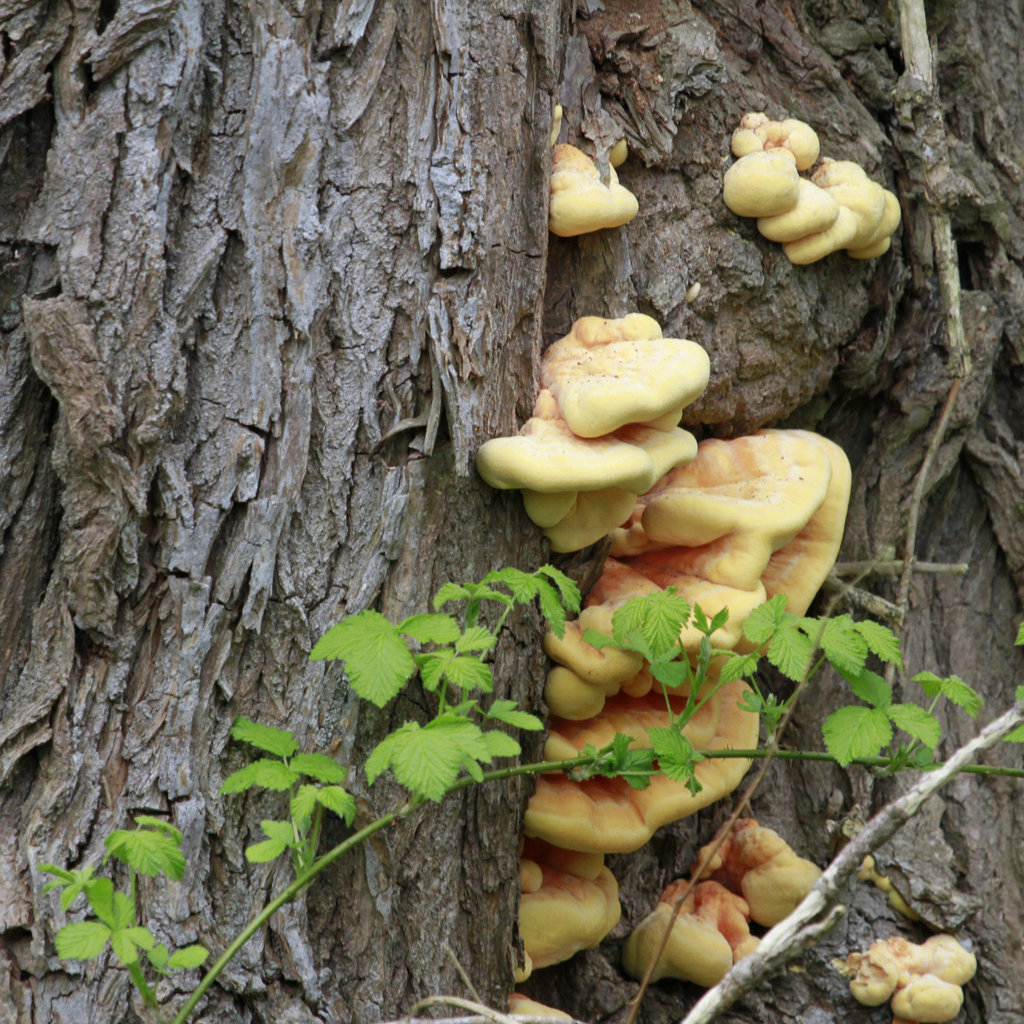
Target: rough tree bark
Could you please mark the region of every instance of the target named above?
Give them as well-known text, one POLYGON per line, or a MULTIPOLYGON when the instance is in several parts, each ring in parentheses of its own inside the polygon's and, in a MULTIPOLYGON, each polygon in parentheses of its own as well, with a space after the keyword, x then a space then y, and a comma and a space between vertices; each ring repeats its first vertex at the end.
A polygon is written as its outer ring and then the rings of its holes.
MULTIPOLYGON (((186 885, 145 889, 146 918, 172 944, 200 941, 218 951, 288 875, 247 865, 242 852, 273 803, 217 796, 220 781, 240 763, 226 732, 238 713, 281 726, 355 764, 387 730, 419 710, 411 698, 382 714, 352 701, 337 672, 305 661, 312 641, 343 614, 373 605, 394 616, 420 609, 443 579, 471 579, 502 563, 533 567, 547 557, 516 496, 490 493, 471 472, 475 447, 528 415, 538 353, 579 315, 651 312, 668 333, 701 341, 712 355, 712 385, 687 422, 723 437, 779 422, 818 429, 846 447, 856 472, 844 558, 871 558, 901 546, 912 485, 948 387, 945 344, 924 201, 921 148, 893 98, 902 68, 893 8, 878 3, 645 0, 549 4, 534 0, 328 0, 323 5, 265 0, 0 0, 0 495, 0 979, 0 1021, 77 1024, 135 1019, 126 977, 111 964, 60 964, 51 942, 62 916, 32 866, 95 862, 105 834, 142 810, 166 813, 186 832, 186 885), (799 116, 818 127, 826 154, 856 160, 901 196, 905 223, 892 253, 862 264, 840 256, 800 269, 725 210, 719 192, 729 133, 744 110, 799 116), (640 198, 641 215, 627 228, 574 240, 549 239, 545 225, 551 107, 562 101, 571 138, 627 136, 633 154, 619 176, 640 198)), ((1024 678, 1012 641, 1024 598, 1024 417, 1018 395, 1024 372, 1024 173, 1020 3, 970 2, 929 9, 957 181, 951 204, 974 364, 933 471, 917 556, 972 565, 967 577, 916 577, 905 645, 908 669, 959 673, 1001 708, 1024 678)), ((514 964, 516 844, 525 784, 474 790, 392 830, 346 861, 252 942, 204 1005, 203 1021, 362 1022, 397 1016, 422 995, 461 988, 443 946, 449 944, 484 997, 500 1005, 514 964)), ((927 923, 974 940, 982 968, 968 990, 965 1020, 1001 1024, 1023 1020, 1024 808, 1017 782, 961 779, 878 856, 927 923)), ((536 976, 531 991, 587 1020, 618 1016, 634 989, 617 967, 622 938, 728 811, 719 807, 661 832, 643 852, 611 862, 622 887, 624 921, 602 947, 536 976)), ((859 886, 830 941, 723 1020, 881 1020, 851 1001, 829 961, 883 933, 924 937, 874 890, 859 886)), ((755 811, 823 865, 844 824, 866 816, 904 784, 858 772, 776 766, 755 811)), ((536 618, 523 614, 497 659, 505 694, 539 706, 543 672, 536 618)), ((650 1024, 677 1019, 696 996, 687 985, 658 984, 644 1005, 650 1024)), ((795 739, 808 746, 842 690, 828 679, 803 706, 795 739)), ((355 778, 362 816, 391 805, 398 793, 380 784, 370 796, 355 778)), ((950 743, 974 728, 950 716, 950 743)), ((865 584, 891 598, 890 580, 865 584)))

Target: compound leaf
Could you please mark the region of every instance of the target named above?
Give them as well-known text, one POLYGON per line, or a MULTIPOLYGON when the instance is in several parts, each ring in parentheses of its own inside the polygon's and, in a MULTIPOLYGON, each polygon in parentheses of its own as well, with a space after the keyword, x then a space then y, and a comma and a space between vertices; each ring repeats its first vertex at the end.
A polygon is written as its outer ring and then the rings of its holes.
MULTIPOLYGON (((858 673, 864 666, 868 653, 868 646, 866 640, 857 629, 852 617, 848 615, 841 615, 827 620, 818 637, 818 642, 829 662, 840 672, 858 673)), ((815 633, 810 633, 812 640, 815 633)))
POLYGON ((340 786, 325 786, 317 791, 316 798, 321 804, 344 820, 346 824, 351 826, 354 820, 356 808, 354 797, 340 786))
POLYGON ((899 640, 891 630, 876 622, 869 620, 855 622, 855 627, 857 631, 864 639, 870 651, 884 662, 895 664, 898 668, 902 668, 902 659, 899 640))
POLYGON ((826 748, 841 766, 845 767, 855 759, 877 756, 881 750, 892 741, 892 727, 886 712, 880 709, 855 706, 839 708, 825 719, 822 729, 826 748))
POLYGON ((162 873, 172 880, 180 881, 184 875, 185 859, 178 847, 178 842, 175 837, 146 829, 118 830, 108 836, 104 844, 107 850, 105 860, 112 856, 143 874, 153 876, 162 873))
POLYGON ((751 643, 760 646, 770 639, 772 635, 781 624, 783 620, 787 598, 782 594, 777 594, 765 603, 753 609, 743 622, 742 627, 744 635, 751 643))
POLYGON ((926 695, 932 697, 941 696, 963 709, 971 718, 976 720, 985 700, 971 687, 956 675, 942 678, 930 672, 924 671, 911 678, 921 685, 926 695))

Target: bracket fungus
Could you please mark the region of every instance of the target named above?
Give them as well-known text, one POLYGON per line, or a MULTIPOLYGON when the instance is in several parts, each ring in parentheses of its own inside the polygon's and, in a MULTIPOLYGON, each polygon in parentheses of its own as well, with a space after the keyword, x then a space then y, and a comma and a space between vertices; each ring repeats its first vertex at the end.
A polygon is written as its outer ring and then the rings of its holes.
POLYGON ((913 1021, 919 1024, 941 1024, 954 1018, 963 1005, 962 986, 974 976, 977 967, 976 958, 949 935, 940 934, 932 936, 919 946, 898 936, 873 943, 865 953, 852 953, 840 967, 840 972, 849 977, 851 994, 864 1005, 877 1006, 890 999, 895 1021, 913 1021))
POLYGON ((792 157, 786 151, 772 150, 750 153, 740 158, 726 172, 723 183, 723 196, 726 206, 738 216, 759 218, 773 216, 787 212, 797 204, 799 196, 799 175, 792 157))
POLYGON ((753 112, 742 115, 739 128, 732 135, 731 148, 734 155, 741 158, 754 152, 781 150, 791 157, 798 170, 807 170, 817 161, 820 149, 818 136, 809 125, 796 119, 786 119, 780 122, 771 120, 762 112, 753 112))
POLYGON ((639 313, 619 319, 580 318, 566 336, 553 344, 541 358, 541 388, 531 417, 517 436, 489 439, 477 453, 477 468, 484 480, 498 489, 523 489, 526 512, 545 531, 555 551, 574 551, 596 542, 629 517, 637 495, 650 489, 666 472, 695 458, 698 444, 692 434, 677 426, 682 410, 705 389, 711 368, 707 353, 693 341, 664 337, 656 321, 639 313))
POLYGON ((710 878, 743 897, 749 906, 751 920, 770 928, 786 918, 807 895, 822 873, 814 863, 798 856, 774 830, 759 825, 755 819, 745 818, 736 821, 713 856, 709 856, 716 840, 701 848, 694 870, 694 880, 710 878))
POLYGON ((526 839, 520 861, 520 881, 522 894, 520 899, 519 928, 524 950, 525 966, 517 975, 516 981, 525 981, 534 970, 562 962, 581 950, 596 946, 617 924, 621 913, 616 880, 604 864, 602 855, 559 849, 541 841, 526 839))
POLYGON ((638 204, 634 195, 618 182, 614 166, 609 165, 609 181, 605 185, 593 160, 576 147, 566 144, 554 146, 554 159, 550 185, 549 230, 560 237, 570 237, 622 225, 633 219, 638 214, 638 204))
POLYGON ((509 1013, 514 1016, 533 1017, 571 1021, 575 1019, 569 1014, 536 1001, 519 992, 512 992, 509 996, 509 1013))
MULTIPOLYGON (((757 948, 760 941, 749 932, 750 912, 745 900, 714 881, 705 881, 694 885, 684 900, 672 924, 668 940, 652 971, 651 981, 667 977, 689 981, 709 988, 718 983, 737 960, 749 955, 757 948)), ((623 949, 623 966, 630 976, 640 980, 654 959, 673 914, 676 902, 688 883, 679 879, 665 889, 654 912, 644 919, 630 935, 623 949)))

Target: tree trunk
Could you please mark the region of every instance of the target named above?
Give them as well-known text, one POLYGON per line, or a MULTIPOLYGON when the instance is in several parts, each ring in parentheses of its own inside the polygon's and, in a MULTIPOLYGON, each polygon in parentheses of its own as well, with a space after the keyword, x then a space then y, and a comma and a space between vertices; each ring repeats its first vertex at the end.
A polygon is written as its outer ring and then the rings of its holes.
MULTIPOLYGON (((712 383, 686 422, 719 437, 780 423, 819 430, 845 447, 856 472, 843 558, 862 559, 902 552, 913 485, 950 385, 919 144, 892 95, 903 70, 898 27, 887 4, 588 0, 578 6, 511 0, 329 0, 324 4, 182 0, 0 0, 0 529, 0 906, 0 1021, 77 1024, 137 1019, 127 975, 112 962, 58 961, 52 938, 65 918, 35 867, 97 864, 105 835, 141 812, 166 814, 185 832, 185 883, 143 886, 144 918, 167 943, 202 942, 217 954, 290 873, 246 863, 243 851, 281 801, 217 793, 241 759, 227 732, 238 714, 294 731, 301 742, 358 766, 381 736, 421 710, 414 696, 381 712, 353 698, 337 669, 306 661, 312 642, 342 616, 373 605, 394 618, 425 609, 436 587, 508 564, 532 569, 550 557, 516 496, 489 491, 471 468, 481 441, 514 431, 530 412, 539 351, 581 316, 650 312, 670 335, 700 341, 712 356, 712 383), (901 197, 904 223, 890 254, 862 263, 842 255, 797 268, 720 201, 730 133, 745 110, 762 110, 811 122, 827 155, 856 160, 901 197), (619 177, 639 198, 641 215, 625 228, 565 241, 545 230, 553 103, 563 103, 570 139, 626 136, 632 154, 619 177)), ((1024 598, 1024 419, 1023 136, 1018 42, 1024 4, 973 1, 929 10, 956 179, 950 197, 972 362, 929 481, 916 548, 920 560, 970 563, 968 576, 915 576, 905 644, 906 672, 957 673, 984 693, 990 718, 1024 681, 1024 658, 1012 645, 1024 598)), ((501 1007, 515 961, 517 839, 527 784, 474 788, 397 825, 342 861, 249 944, 203 1003, 204 1022, 367 1022, 396 1016, 429 993, 463 990, 447 944, 484 998, 501 1007)), ((890 933, 921 941, 932 925, 973 941, 980 965, 962 1019, 997 1024, 1023 1020, 1024 812, 1018 781, 962 777, 877 855, 925 923, 907 922, 869 885, 850 887, 847 916, 823 945, 721 1019, 870 1022, 882 1014, 853 1003, 830 961, 890 933)), ((661 831, 643 852, 610 860, 622 891, 623 921, 605 944, 530 980, 534 995, 588 1020, 618 1016, 635 989, 618 967, 621 941, 729 811, 722 805, 661 831)), ((847 824, 868 816, 910 783, 852 770, 777 765, 754 803, 755 814, 824 866, 847 824)), ((497 693, 540 708, 544 669, 538 617, 522 613, 496 656, 497 693)), ((802 703, 793 745, 819 746, 822 717, 850 697, 830 678, 802 703)), ((649 1024, 679 1019, 698 994, 691 986, 659 982, 643 1003, 649 1024)), ((399 788, 352 774, 361 821, 395 805, 399 788)), ((160 996, 179 1006, 196 973, 161 982, 160 996)), ((976 726, 950 713, 942 754, 976 726)), ((873 577, 860 586, 893 599, 893 580, 873 577)), ((1020 765, 1019 748, 1004 747, 991 760, 1020 765)))

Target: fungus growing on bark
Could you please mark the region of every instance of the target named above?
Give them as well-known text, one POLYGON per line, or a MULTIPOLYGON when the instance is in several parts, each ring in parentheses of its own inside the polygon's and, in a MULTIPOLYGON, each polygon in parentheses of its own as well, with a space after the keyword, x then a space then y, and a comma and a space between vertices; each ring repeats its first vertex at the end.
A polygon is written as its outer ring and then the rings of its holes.
POLYGON ((881 224, 887 205, 884 191, 881 186, 870 180, 862 168, 852 161, 842 161, 825 158, 812 176, 812 181, 825 190, 842 206, 850 210, 856 218, 857 230, 848 245, 849 249, 860 249, 872 242, 881 224))
POLYGON ((809 860, 799 857, 774 830, 759 825, 755 819, 743 818, 736 821, 713 856, 709 856, 717 838, 700 850, 693 874, 695 880, 710 878, 744 897, 749 907, 751 920, 770 928, 787 917, 804 898, 821 875, 821 870, 809 860))
MULTIPOLYGON (((718 759, 710 757, 694 766, 696 777, 703 787, 695 796, 684 783, 677 783, 662 775, 655 775, 646 789, 635 790, 623 779, 594 778, 576 782, 559 773, 538 776, 536 789, 527 806, 524 824, 526 835, 542 838, 559 847, 587 852, 631 852, 646 843, 659 827, 691 814, 730 793, 743 777, 750 763, 740 758, 718 759)), ((653 691, 637 698, 621 693, 607 700, 599 716, 579 722, 552 718, 543 756, 552 760, 573 757, 590 742, 600 750, 618 733, 646 739, 648 728, 667 728, 669 721, 665 694, 653 691)), ((758 716, 738 708, 744 687, 740 681, 722 685, 689 722, 683 733, 698 750, 749 749, 757 742, 758 716)), ((685 699, 679 694, 668 698, 678 715, 685 699)))
POLYGON ((723 182, 723 196, 726 206, 736 215, 746 217, 769 217, 784 213, 795 206, 799 197, 799 177, 793 157, 785 149, 749 153, 738 160, 726 171, 723 182))
MULTIPOLYGON (((672 925, 668 940, 652 971, 651 981, 667 977, 689 981, 709 988, 718 983, 737 960, 754 952, 760 941, 749 932, 750 912, 745 900, 714 881, 705 881, 694 886, 686 897, 672 925)), ((644 919, 628 938, 623 950, 623 966, 630 976, 640 980, 652 962, 671 919, 675 904, 688 882, 680 880, 670 884, 664 891, 654 912, 644 919)))
POLYGON ((757 223, 759 232, 767 239, 781 243, 791 242, 824 232, 835 224, 840 212, 840 206, 832 196, 809 180, 801 178, 799 182, 799 193, 796 205, 784 212, 770 217, 759 217, 757 223))
POLYGON ((555 1008, 550 1007, 533 1000, 520 992, 512 992, 509 996, 509 1013, 514 1016, 529 1017, 537 1017, 562 1020, 575 1020, 571 1015, 555 1008))
POLYGON ((622 225, 633 219, 638 211, 638 204, 634 195, 619 183, 613 166, 609 166, 609 180, 607 186, 601 179, 599 171, 592 160, 577 148, 565 143, 554 146, 554 162, 550 185, 549 228, 551 232, 562 237, 569 237, 622 225))
POLYGON ((891 237, 900 223, 901 217, 901 208, 897 197, 889 190, 883 189, 885 201, 885 209, 878 227, 872 237, 866 241, 862 247, 849 249, 847 254, 853 258, 862 259, 874 258, 883 254, 889 249, 891 242, 891 237))
POLYGON ((583 949, 595 947, 615 927, 621 914, 616 880, 604 865, 601 854, 576 852, 557 848, 537 840, 526 839, 520 863, 520 881, 522 893, 520 902, 519 929, 524 948, 525 966, 517 975, 517 981, 525 980, 534 970, 564 961, 583 949))
POLYGON ((783 250, 790 262, 796 265, 810 265, 848 246, 856 237, 858 229, 858 222, 854 213, 845 206, 840 205, 836 219, 829 227, 807 236, 783 243, 783 250))
POLYGON ((850 978, 851 994, 864 1005, 877 1006, 892 996, 892 1007, 896 1020, 914 1021, 918 1024, 940 1024, 956 1016, 963 1003, 962 986, 975 975, 977 959, 949 935, 934 935, 919 946, 898 936, 873 943, 866 953, 851 953, 839 970, 850 978))
POLYGON ((733 154, 738 157, 761 151, 781 150, 791 156, 798 170, 806 170, 814 164, 819 154, 819 140, 813 129, 804 122, 794 119, 786 119, 780 122, 771 120, 762 111, 743 115, 738 129, 733 133, 731 144, 733 154))

